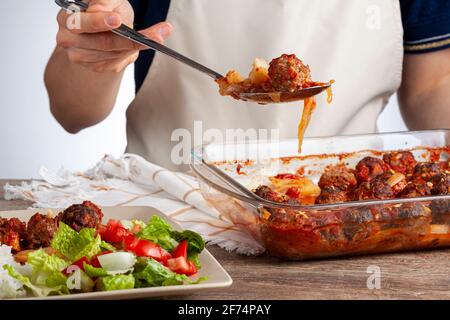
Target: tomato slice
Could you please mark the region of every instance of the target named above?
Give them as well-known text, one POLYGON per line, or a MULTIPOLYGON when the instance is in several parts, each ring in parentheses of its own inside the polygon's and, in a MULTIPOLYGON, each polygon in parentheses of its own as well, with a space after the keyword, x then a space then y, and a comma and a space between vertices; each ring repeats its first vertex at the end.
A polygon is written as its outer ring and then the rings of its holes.
POLYGON ((85 271, 84 268, 84 263, 89 264, 91 263, 89 259, 87 257, 83 257, 79 259, 71 264, 72 265, 61 271, 67 276, 71 274, 67 271, 69 267, 73 266, 77 266, 79 268, 83 271, 85 271))
POLYGON ((105 228, 101 228, 98 230, 101 237, 104 241, 111 243, 117 243, 122 242, 124 238, 132 234, 129 230, 122 226, 120 222, 116 220, 115 220, 110 219, 105 228))
POLYGON ((179 256, 181 257, 174 258, 167 260, 167 265, 170 270, 174 272, 179 274, 183 274, 189 276, 193 275, 197 273, 197 269, 195 265, 192 261, 188 261, 185 257, 179 256))
POLYGON ((138 256, 145 257, 150 257, 160 262, 164 262, 171 258, 172 258, 171 254, 158 245, 151 241, 143 239, 140 239, 132 235, 129 235, 123 239, 124 249, 130 252, 132 252, 138 256))
POLYGON ((138 256, 142 256, 151 257, 158 261, 162 262, 166 261, 171 258, 171 255, 165 250, 151 241, 145 240, 140 239, 134 250, 134 253, 138 256))
POLYGON ((186 260, 187 258, 187 254, 188 244, 187 240, 182 240, 178 245, 172 252, 172 256, 173 258, 184 257, 186 260))

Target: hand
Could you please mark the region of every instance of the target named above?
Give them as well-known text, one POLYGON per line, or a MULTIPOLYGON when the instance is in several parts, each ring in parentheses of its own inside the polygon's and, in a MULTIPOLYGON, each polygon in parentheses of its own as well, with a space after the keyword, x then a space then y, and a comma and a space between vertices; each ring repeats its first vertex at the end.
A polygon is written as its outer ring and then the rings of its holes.
MULTIPOLYGON (((116 35, 108 31, 118 27, 122 24, 132 27, 134 19, 134 13, 132 7, 127 0, 89 0, 89 7, 86 12, 80 13, 69 14, 64 10, 60 11, 57 18, 59 26, 59 30, 57 36, 57 45, 66 50, 69 59, 72 63, 81 65, 95 72, 114 72, 118 73, 122 71, 130 64, 136 61, 140 50, 148 49, 141 45, 116 35)), ((161 42, 171 34, 172 26, 166 22, 162 22, 140 31, 142 33, 148 37, 156 41, 161 42)))

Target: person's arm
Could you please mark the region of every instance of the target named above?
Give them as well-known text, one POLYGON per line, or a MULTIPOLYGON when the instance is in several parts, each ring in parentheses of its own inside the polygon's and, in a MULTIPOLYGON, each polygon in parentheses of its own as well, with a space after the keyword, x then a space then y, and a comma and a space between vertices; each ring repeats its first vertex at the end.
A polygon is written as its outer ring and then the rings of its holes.
POLYGON ((408 128, 412 130, 439 129, 450 128, 450 48, 422 54, 409 54, 405 55, 404 63, 403 78, 401 86, 398 93, 399 106, 403 117, 408 128))
MULTIPOLYGON (((68 28, 67 19, 74 19, 62 10, 58 15, 59 30, 57 37, 57 46, 48 63, 45 73, 45 82, 49 97, 51 111, 55 118, 68 132, 75 133, 85 128, 98 123, 107 117, 114 106, 124 69, 137 59, 139 51, 145 49, 135 43, 108 32, 122 23, 132 26, 134 17, 133 9, 127 0, 91 0, 89 9, 84 13, 79 14, 79 28, 68 28)), ((164 22, 155 25, 141 32, 154 40, 162 42, 171 32, 171 25, 164 22)), ((76 25, 76 20, 70 20, 70 25, 76 25)))

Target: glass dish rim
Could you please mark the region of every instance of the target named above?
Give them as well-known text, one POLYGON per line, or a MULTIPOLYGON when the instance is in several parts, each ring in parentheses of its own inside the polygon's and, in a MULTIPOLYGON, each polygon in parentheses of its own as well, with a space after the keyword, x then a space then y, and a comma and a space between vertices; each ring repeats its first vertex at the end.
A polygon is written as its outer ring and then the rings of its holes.
MULTIPOLYGON (((385 200, 370 200, 343 202, 330 204, 298 205, 273 202, 265 199, 257 199, 251 198, 228 189, 212 181, 199 171, 196 167, 195 161, 200 160, 199 153, 203 160, 203 150, 208 146, 215 143, 206 143, 199 146, 192 148, 190 168, 197 176, 210 186, 234 198, 241 200, 259 209, 264 207, 303 211, 321 211, 355 207, 389 205, 396 205, 406 203, 426 202, 436 200, 450 200, 450 195, 439 195, 423 197, 405 198, 397 198, 385 200)), ((335 138, 344 138, 376 136, 386 136, 398 134, 416 135, 437 132, 450 134, 450 129, 433 129, 431 130, 407 131, 403 131, 376 133, 371 133, 348 135, 341 135, 317 137, 311 137, 305 138, 305 141, 314 141, 335 138)), ((252 141, 240 142, 235 143, 229 142, 224 143, 221 145, 248 145, 254 143, 270 143, 270 140, 256 140, 252 141)), ((297 141, 291 137, 290 139, 282 139, 279 141, 297 141)), ((230 176, 230 180, 233 180, 230 176)))

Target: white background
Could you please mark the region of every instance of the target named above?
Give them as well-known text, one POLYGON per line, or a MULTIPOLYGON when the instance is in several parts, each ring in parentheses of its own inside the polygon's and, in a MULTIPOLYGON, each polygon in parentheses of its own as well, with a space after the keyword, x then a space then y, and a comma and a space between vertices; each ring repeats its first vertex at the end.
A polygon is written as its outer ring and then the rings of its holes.
MULTIPOLYGON (((72 170, 83 170, 93 165, 106 153, 119 156, 126 146, 124 113, 134 94, 133 72, 131 66, 127 71, 114 111, 107 119, 97 126, 87 129, 76 135, 71 135, 65 132, 53 118, 48 108, 48 100, 43 81, 43 74, 46 63, 54 47, 57 29, 56 16, 58 9, 52 0, 1 0, 2 10, 0 22, 0 32, 2 44, 0 52, 1 73, 0 84, 0 178, 14 178, 23 179, 38 176, 39 166, 44 165, 52 169, 57 169, 62 166, 72 170)), ((379 131, 395 131, 406 130, 398 110, 396 99, 392 99, 379 120, 379 131)))

